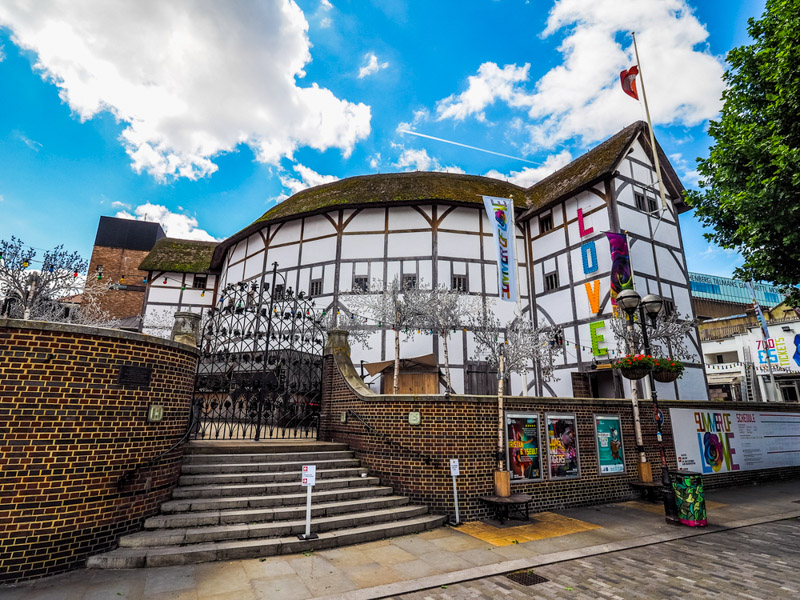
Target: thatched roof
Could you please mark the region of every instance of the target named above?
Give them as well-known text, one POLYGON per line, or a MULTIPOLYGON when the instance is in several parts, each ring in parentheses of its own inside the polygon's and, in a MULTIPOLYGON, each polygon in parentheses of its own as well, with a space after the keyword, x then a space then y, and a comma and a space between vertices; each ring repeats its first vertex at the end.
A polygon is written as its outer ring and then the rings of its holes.
MULTIPOLYGON (((640 136, 646 152, 652 157, 647 124, 641 120, 630 125, 565 166, 526 190, 530 210, 523 215, 523 219, 565 198, 576 194, 612 176, 636 139, 640 136)), ((673 197, 682 198, 683 187, 663 151, 656 141, 659 151, 659 158, 664 177, 666 191, 673 197)))
POLYGON ((139 269, 145 271, 182 272, 187 273, 204 273, 209 271, 214 249, 218 246, 217 242, 178 239, 166 237, 157 241, 150 252, 140 264, 139 269))
MULTIPOLYGON (((320 213, 338 207, 358 208, 389 203, 411 205, 432 201, 458 204, 467 203, 482 204, 481 195, 512 197, 518 209, 525 209, 522 220, 565 198, 578 193, 612 176, 634 142, 639 138, 647 153, 651 154, 646 122, 639 121, 632 124, 553 174, 527 189, 504 181, 480 176, 434 172, 414 172, 371 175, 352 177, 300 191, 269 210, 249 226, 222 242, 214 253, 212 263, 215 268, 220 267, 227 248, 269 223, 281 222, 299 216, 320 213)), ((682 198, 683 187, 659 145, 659 156, 667 191, 673 198, 682 198)), ((688 210, 681 199, 675 202, 680 212, 688 210)))

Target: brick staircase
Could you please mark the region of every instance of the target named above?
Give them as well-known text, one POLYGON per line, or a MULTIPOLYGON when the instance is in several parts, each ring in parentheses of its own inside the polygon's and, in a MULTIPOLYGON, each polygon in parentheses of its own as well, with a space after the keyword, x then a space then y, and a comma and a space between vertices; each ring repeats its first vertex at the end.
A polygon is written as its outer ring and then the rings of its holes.
POLYGON ((410 505, 408 498, 394 495, 392 488, 381 486, 378 478, 370 477, 346 445, 311 441, 231 442, 193 442, 188 445, 180 479, 172 500, 162 504, 161 514, 146 520, 143 531, 120 538, 119 549, 89 558, 88 568, 131 568, 175 565, 296 553, 359 543, 408 534, 441 526, 447 518, 429 514, 427 507, 410 505), (306 490, 300 483, 301 466, 314 463, 317 468, 316 484, 313 489, 311 531, 320 537, 313 540, 299 540, 297 535, 305 532, 306 490))

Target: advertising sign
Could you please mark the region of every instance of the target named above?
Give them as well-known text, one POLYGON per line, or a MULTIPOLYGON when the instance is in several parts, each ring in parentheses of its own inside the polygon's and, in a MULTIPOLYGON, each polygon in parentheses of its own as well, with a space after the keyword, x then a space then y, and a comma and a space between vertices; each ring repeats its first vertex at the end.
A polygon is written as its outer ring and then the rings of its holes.
POLYGON ((595 415, 594 419, 597 447, 599 471, 601 475, 624 473, 625 469, 623 443, 622 438, 620 416, 595 415))
POLYGON ((506 414, 507 464, 513 480, 538 480, 542 478, 539 423, 539 414, 524 413, 506 414))
POLYGON ((678 469, 710 474, 791 466, 800 466, 800 413, 760 412, 718 410, 670 409, 678 469))
POLYGON ((756 358, 755 363, 759 372, 765 372, 770 364, 775 372, 800 372, 800 334, 788 337, 769 337, 765 339, 759 339, 751 342, 751 354, 756 358))
POLYGON ((548 445, 548 455, 549 475, 550 479, 571 479, 580 477, 576 418, 574 414, 546 414, 548 445))

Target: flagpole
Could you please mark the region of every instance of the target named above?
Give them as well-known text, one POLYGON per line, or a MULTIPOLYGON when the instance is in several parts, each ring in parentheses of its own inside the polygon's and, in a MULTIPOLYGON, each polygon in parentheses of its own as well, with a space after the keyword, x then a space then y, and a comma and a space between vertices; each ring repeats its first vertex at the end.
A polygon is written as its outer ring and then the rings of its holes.
POLYGON ((655 164, 657 180, 659 185, 659 191, 663 209, 667 209, 667 205, 662 178, 662 173, 651 119, 647 100, 643 75, 643 71, 639 57, 637 42, 636 44, 635 32, 631 32, 633 40, 639 79, 641 86, 642 96, 646 113, 649 131, 649 135, 655 164))
MULTIPOLYGON (((516 250, 516 219, 513 194, 510 194, 511 204, 511 209, 514 220, 514 230, 513 243, 515 244, 514 253, 514 272, 517 280, 516 285, 516 299, 515 312, 518 318, 522 319, 523 315, 522 311, 520 287, 520 281, 518 266, 518 258, 516 250)), ((527 364, 522 373, 523 391, 522 396, 528 396, 527 364)))

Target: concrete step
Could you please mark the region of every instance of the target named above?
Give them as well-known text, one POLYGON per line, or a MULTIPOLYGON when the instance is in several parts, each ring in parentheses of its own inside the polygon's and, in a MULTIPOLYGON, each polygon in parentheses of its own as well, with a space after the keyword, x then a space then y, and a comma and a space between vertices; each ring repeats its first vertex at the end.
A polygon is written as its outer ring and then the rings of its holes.
MULTIPOLYGON (((301 477, 301 466, 297 470, 285 472, 247 473, 226 473, 191 475, 184 475, 179 478, 178 486, 200 486, 267 483, 290 482, 299 482, 301 477)), ((361 477, 362 473, 366 474, 367 470, 360 467, 346 467, 348 468, 324 469, 317 469, 316 474, 317 480, 325 479, 361 477)))
POLYGON ((184 459, 184 465, 205 464, 257 463, 284 462, 290 460, 304 464, 316 464, 315 461, 335 460, 340 459, 352 459, 354 455, 352 451, 341 450, 333 451, 306 451, 299 456, 294 453, 244 453, 222 454, 185 454, 184 459))
POLYGON ((257 442, 250 440, 194 440, 185 445, 185 454, 239 454, 262 453, 278 453, 291 454, 312 452, 350 450, 346 444, 333 442, 322 442, 312 439, 288 438, 286 439, 267 439, 257 442))
MULTIPOLYGON (((305 531, 305 519, 301 519, 264 523, 243 523, 227 525, 145 531, 121 537, 119 547, 151 547, 192 544, 231 540, 240 540, 281 537, 300 534, 305 531)), ((312 518, 311 526, 313 531, 317 533, 414 518, 427 514, 427 506, 403 506, 378 510, 359 512, 316 518, 312 518)))
MULTIPOLYGON (((262 508, 235 510, 219 510, 160 515, 147 519, 143 525, 146 530, 198 527, 247 523, 273 522, 305 518, 306 508, 304 504, 295 506, 283 506, 272 508, 262 508)), ((406 496, 383 496, 312 504, 312 519, 355 512, 379 510, 408 505, 409 500, 406 496)))
MULTIPOLYGON (((239 496, 290 494, 306 492, 298 477, 295 481, 260 484, 239 484, 178 487, 173 491, 173 499, 201 498, 239 496)), ((343 478, 318 479, 315 486, 315 490, 326 490, 353 487, 361 487, 379 484, 379 479, 375 477, 347 477, 343 478)))
POLYGON ((87 562, 87 568, 109 568, 114 569, 180 565, 223 560, 231 560, 297 553, 349 545, 409 534, 442 526, 446 520, 445 516, 425 515, 409 519, 321 533, 316 540, 299 540, 296 536, 279 538, 211 542, 181 546, 171 546, 135 548, 122 548, 90 558, 87 562))
MULTIPOLYGON (((307 492, 284 494, 278 492, 272 495, 251 495, 228 497, 190 498, 169 501, 162 504, 161 509, 162 513, 171 514, 199 511, 232 510, 287 506, 306 505, 307 492)), ((391 487, 361 485, 357 487, 339 488, 323 490, 317 490, 316 485, 313 493, 313 499, 319 502, 330 502, 392 495, 393 491, 391 487)), ((362 483, 365 479, 358 478, 362 483)))
MULTIPOLYGON (((281 462, 250 462, 195 464, 185 463, 180 471, 185 475, 197 475, 231 473, 292 472, 299 473, 306 462, 299 460, 281 462)), ((318 460, 314 463, 319 470, 338 468, 351 468, 360 466, 360 460, 353 458, 343 458, 341 459, 318 460)))

